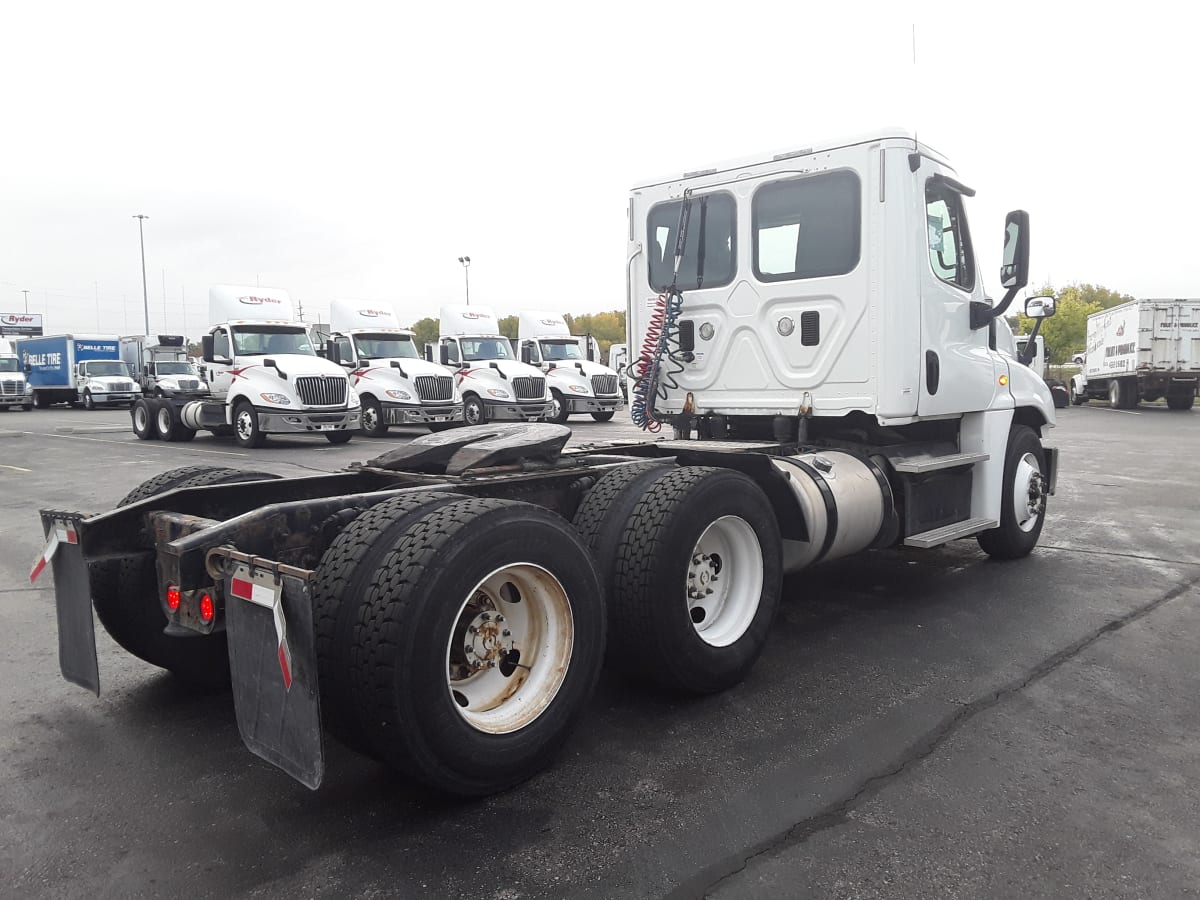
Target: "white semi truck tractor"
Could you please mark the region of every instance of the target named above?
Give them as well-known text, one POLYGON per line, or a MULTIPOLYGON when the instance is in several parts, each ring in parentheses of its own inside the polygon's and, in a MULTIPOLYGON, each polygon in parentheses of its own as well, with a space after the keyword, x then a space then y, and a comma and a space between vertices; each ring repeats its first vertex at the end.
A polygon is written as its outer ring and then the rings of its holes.
POLYGON ((495 313, 488 307, 451 305, 440 308, 438 362, 455 370, 457 385, 463 398, 465 423, 471 426, 493 421, 538 421, 550 414, 551 404, 545 376, 540 369, 522 362, 516 357, 509 339, 502 335, 495 313))
MULTIPOLYGON (((987 300, 966 212, 972 192, 942 155, 900 131, 889 130, 639 182, 630 198, 627 268, 636 422, 660 437, 565 448, 570 429, 550 423, 485 423, 417 439, 341 472, 283 479, 241 470, 188 467, 158 475, 98 516, 43 509, 47 559, 54 566, 62 674, 96 692, 100 685, 92 609, 124 649, 189 681, 231 680, 240 733, 250 749, 314 789, 325 778, 324 732, 422 783, 468 797, 506 789, 547 766, 585 715, 602 663, 677 692, 704 694, 729 688, 749 673, 771 632, 785 574, 869 548, 929 549, 971 536, 990 557, 1013 561, 1035 549, 1053 490, 1057 456, 1042 440, 1055 415, 1046 386, 1029 368, 995 349, 993 326, 1028 280, 1029 217, 1019 210, 1006 216, 1000 302, 987 300)), ((460 359, 479 350, 459 329, 460 359)), ((1025 310, 1044 318, 1054 307, 1043 301, 1025 310)))
POLYGON ((390 425, 425 425, 435 432, 463 424, 463 402, 453 374, 448 368, 423 360, 412 331, 401 329, 394 310, 384 303, 335 299, 331 305, 331 329, 327 357, 347 369, 362 406, 362 429, 369 436, 384 436, 390 425))
POLYGON ((623 407, 618 374, 598 361, 589 336, 572 336, 563 315, 548 311, 523 311, 518 316, 518 344, 521 361, 539 367, 545 374, 551 395, 551 411, 546 421, 564 423, 572 413, 590 414, 597 422, 608 422, 623 407))
POLYGON ((187 442, 201 429, 220 435, 232 435, 239 447, 260 448, 269 435, 321 435, 334 444, 347 443, 360 428, 360 403, 344 368, 317 355, 306 325, 296 320, 290 296, 282 289, 217 285, 210 289, 209 302, 211 329, 201 340, 210 398, 187 401, 176 398, 148 398, 133 404, 132 427, 138 438, 187 442))

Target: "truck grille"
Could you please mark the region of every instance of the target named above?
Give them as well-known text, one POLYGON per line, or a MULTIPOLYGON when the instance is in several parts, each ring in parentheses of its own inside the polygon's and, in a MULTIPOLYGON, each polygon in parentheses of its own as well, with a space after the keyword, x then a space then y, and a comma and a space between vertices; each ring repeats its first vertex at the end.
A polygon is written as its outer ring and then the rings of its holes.
POLYGON ((132 392, 134 388, 133 382, 120 381, 122 382, 114 382, 111 389, 112 392, 132 392))
POLYGON ((448 401, 452 399, 453 393, 453 380, 451 376, 416 376, 415 383, 418 395, 422 401, 448 401))
POLYGON ((307 406, 322 406, 343 405, 346 400, 347 379, 338 377, 320 376, 296 377, 295 382, 296 389, 302 403, 307 406))
POLYGON ((179 385, 181 390, 195 390, 199 388, 199 381, 195 379, 179 379, 179 385))
POLYGON ((23 382, 15 381, 5 381, 0 383, 0 393, 11 395, 19 395, 24 393, 25 386, 23 382))
POLYGON ((541 377, 527 377, 513 377, 512 382, 517 400, 542 400, 545 395, 545 379, 541 377))
POLYGON ((591 380, 593 390, 596 395, 616 395, 618 392, 618 379, 617 375, 603 374, 601 375, 592 375, 591 380))

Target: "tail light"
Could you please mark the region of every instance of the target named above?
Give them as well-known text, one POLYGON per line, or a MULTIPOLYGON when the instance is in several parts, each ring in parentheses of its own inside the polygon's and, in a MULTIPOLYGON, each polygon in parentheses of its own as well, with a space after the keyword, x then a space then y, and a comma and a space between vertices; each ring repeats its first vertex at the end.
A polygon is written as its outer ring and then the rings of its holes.
POLYGON ((201 596, 199 602, 199 611, 202 621, 207 624, 212 622, 215 617, 215 605, 211 596, 208 592, 204 592, 201 596))
POLYGON ((173 584, 168 584, 166 591, 166 600, 168 608, 173 612, 178 610, 181 603, 181 593, 178 587, 173 584))

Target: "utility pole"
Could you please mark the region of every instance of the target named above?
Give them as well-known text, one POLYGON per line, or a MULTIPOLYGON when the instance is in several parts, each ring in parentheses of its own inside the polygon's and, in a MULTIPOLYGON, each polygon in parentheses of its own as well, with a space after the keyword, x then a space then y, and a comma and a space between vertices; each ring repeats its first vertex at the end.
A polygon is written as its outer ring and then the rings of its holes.
POLYGON ((28 296, 29 290, 22 290, 24 297, 24 309, 25 313, 28 313, 28 296))
POLYGON ((469 268, 471 264, 471 258, 468 256, 462 256, 458 258, 458 260, 464 269, 466 296, 466 305, 469 305, 469 268))
POLYGON ((143 222, 150 217, 142 214, 135 214, 133 217, 139 220, 139 238, 141 250, 142 273, 143 279, 144 310, 145 320, 145 334, 150 335, 150 325, 148 303, 148 293, 146 277, 144 245, 143 222))
POLYGON ((181 285, 181 308, 183 328, 183 332, 186 342, 187 338, 186 309, 185 288, 181 285))
POLYGON ((101 329, 100 318, 100 308, 98 290, 98 281, 94 282, 95 292, 96 314, 96 325, 98 333, 101 329))
POLYGON ((165 280, 165 267, 162 270, 162 294, 164 313, 164 319, 163 328, 164 332, 169 330, 167 322, 167 300, 165 280))

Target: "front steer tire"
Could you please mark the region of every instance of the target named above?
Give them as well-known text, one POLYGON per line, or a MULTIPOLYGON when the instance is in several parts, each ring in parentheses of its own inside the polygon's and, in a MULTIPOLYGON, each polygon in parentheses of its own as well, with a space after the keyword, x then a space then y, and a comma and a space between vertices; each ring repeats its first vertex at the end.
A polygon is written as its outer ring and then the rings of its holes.
POLYGON ((1003 480, 1000 526, 977 534, 977 541, 982 550, 994 559, 1011 560, 1027 556, 1037 544, 1045 519, 1044 508, 1030 528, 1023 528, 1017 520, 1014 498, 1017 488, 1017 471, 1022 459, 1029 453, 1036 461, 1041 474, 1045 477, 1046 469, 1045 455, 1038 435, 1029 426, 1015 425, 1011 428, 1006 451, 1003 480))
POLYGON ((473 499, 455 502, 422 517, 383 558, 371 582, 355 634, 353 680, 356 696, 363 700, 364 724, 376 754, 397 770, 440 791, 459 796, 480 796, 511 788, 547 766, 583 714, 600 672, 605 638, 605 617, 599 582, 587 549, 560 515, 516 500, 473 499), (517 668, 479 671, 463 680, 463 668, 454 658, 472 626, 464 624, 476 602, 508 612, 515 635, 528 633, 516 622, 541 623, 540 639, 530 638, 517 668), (477 712, 462 692, 473 678, 494 680, 519 677, 493 707, 477 712), (531 572, 540 586, 519 592, 510 587, 531 572))

